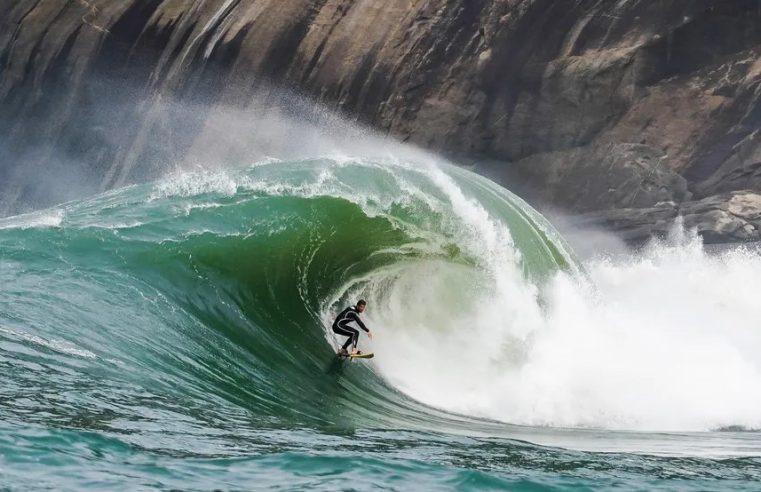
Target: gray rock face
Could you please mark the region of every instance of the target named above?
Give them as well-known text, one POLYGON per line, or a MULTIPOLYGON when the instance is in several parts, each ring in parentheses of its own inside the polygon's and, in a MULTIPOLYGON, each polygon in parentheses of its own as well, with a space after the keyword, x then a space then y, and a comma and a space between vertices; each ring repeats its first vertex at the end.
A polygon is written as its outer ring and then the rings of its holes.
POLYGON ((54 201, 48 189, 25 177, 58 173, 91 191, 151 177, 161 162, 181 160, 197 149, 194 142, 210 140, 211 123, 222 106, 245 108, 266 99, 272 85, 302 94, 396 137, 463 160, 476 158, 494 163, 489 174, 533 200, 573 212, 659 208, 662 201, 682 202, 743 189, 760 190, 758 130, 761 123, 761 11, 756 0, 573 1, 529 0, 224 0, 205 2, 183 0, 17 0, 0 9, 0 211, 54 201), (193 104, 190 112, 167 103, 193 104))
POLYGON ((623 207, 628 208, 648 207, 663 201, 683 201, 690 198, 686 180, 667 166, 667 154, 652 147, 642 144, 610 144, 587 148, 538 154, 523 159, 515 163, 505 171, 505 181, 509 183, 514 180, 516 191, 532 194, 538 199, 548 203, 556 203, 555 197, 561 197, 565 206, 580 212, 623 207))
POLYGON ((744 187, 755 189, 761 189, 761 140, 759 136, 759 130, 754 130, 731 148, 727 157, 715 171, 706 179, 695 184, 695 189, 697 193, 704 196, 712 193, 723 192, 744 187))
POLYGON ((761 193, 744 190, 709 197, 701 200, 685 202, 678 205, 673 202, 661 203, 654 207, 637 209, 620 209, 588 214, 577 217, 574 226, 583 228, 601 225, 617 231, 624 239, 633 243, 641 242, 653 236, 666 236, 679 217, 685 228, 696 230, 706 243, 761 241, 761 193))

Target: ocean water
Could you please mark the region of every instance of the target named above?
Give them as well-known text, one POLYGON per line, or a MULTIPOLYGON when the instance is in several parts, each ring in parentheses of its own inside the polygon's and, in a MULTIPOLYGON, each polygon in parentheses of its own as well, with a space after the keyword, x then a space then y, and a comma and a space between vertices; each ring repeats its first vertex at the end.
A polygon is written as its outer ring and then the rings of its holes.
POLYGON ((172 173, 157 182, 131 186, 25 215, 0 219, 0 490, 39 490, 243 490, 269 488, 323 490, 436 490, 621 488, 630 489, 756 490, 761 476, 761 255, 740 247, 709 254, 694 233, 676 230, 668 240, 651 244, 636 253, 578 259, 554 228, 525 202, 480 176, 434 159, 390 156, 340 155, 283 161, 270 158, 239 170, 195 170, 172 173), (370 361, 339 361, 334 355, 338 342, 329 329, 334 313, 361 297, 369 301, 364 317, 374 333, 373 341, 363 336, 359 347, 377 353, 370 361))

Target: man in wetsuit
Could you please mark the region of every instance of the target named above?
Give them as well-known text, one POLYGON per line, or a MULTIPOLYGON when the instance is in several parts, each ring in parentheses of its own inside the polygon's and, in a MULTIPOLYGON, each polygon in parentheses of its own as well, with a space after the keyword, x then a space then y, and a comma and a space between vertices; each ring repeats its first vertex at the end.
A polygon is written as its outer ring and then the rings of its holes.
POLYGON ((360 354, 362 353, 356 349, 359 335, 359 331, 355 328, 347 324, 354 322, 367 333, 368 337, 372 339, 372 334, 360 319, 359 315, 366 309, 366 300, 359 300, 355 306, 350 306, 343 310, 335 319, 333 323, 332 328, 335 333, 349 337, 339 351, 337 355, 346 356, 350 355, 347 349, 350 344, 353 344, 351 355, 360 354))

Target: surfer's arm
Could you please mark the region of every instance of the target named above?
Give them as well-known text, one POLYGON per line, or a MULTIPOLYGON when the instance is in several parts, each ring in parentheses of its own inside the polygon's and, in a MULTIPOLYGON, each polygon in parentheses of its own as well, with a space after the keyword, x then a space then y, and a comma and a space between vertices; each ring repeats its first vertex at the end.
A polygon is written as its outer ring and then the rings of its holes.
POLYGON ((358 324, 358 326, 366 332, 370 332, 369 328, 367 328, 360 318, 358 314, 352 312, 353 316, 352 317, 354 321, 358 324))

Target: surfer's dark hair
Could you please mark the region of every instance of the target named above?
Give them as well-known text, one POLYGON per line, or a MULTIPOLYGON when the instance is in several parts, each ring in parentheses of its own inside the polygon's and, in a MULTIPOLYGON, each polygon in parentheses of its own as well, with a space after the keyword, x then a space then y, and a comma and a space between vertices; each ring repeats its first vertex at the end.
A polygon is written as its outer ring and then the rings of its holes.
POLYGON ((360 299, 357 303, 357 306, 362 305, 366 305, 367 303, 364 299, 360 299))

